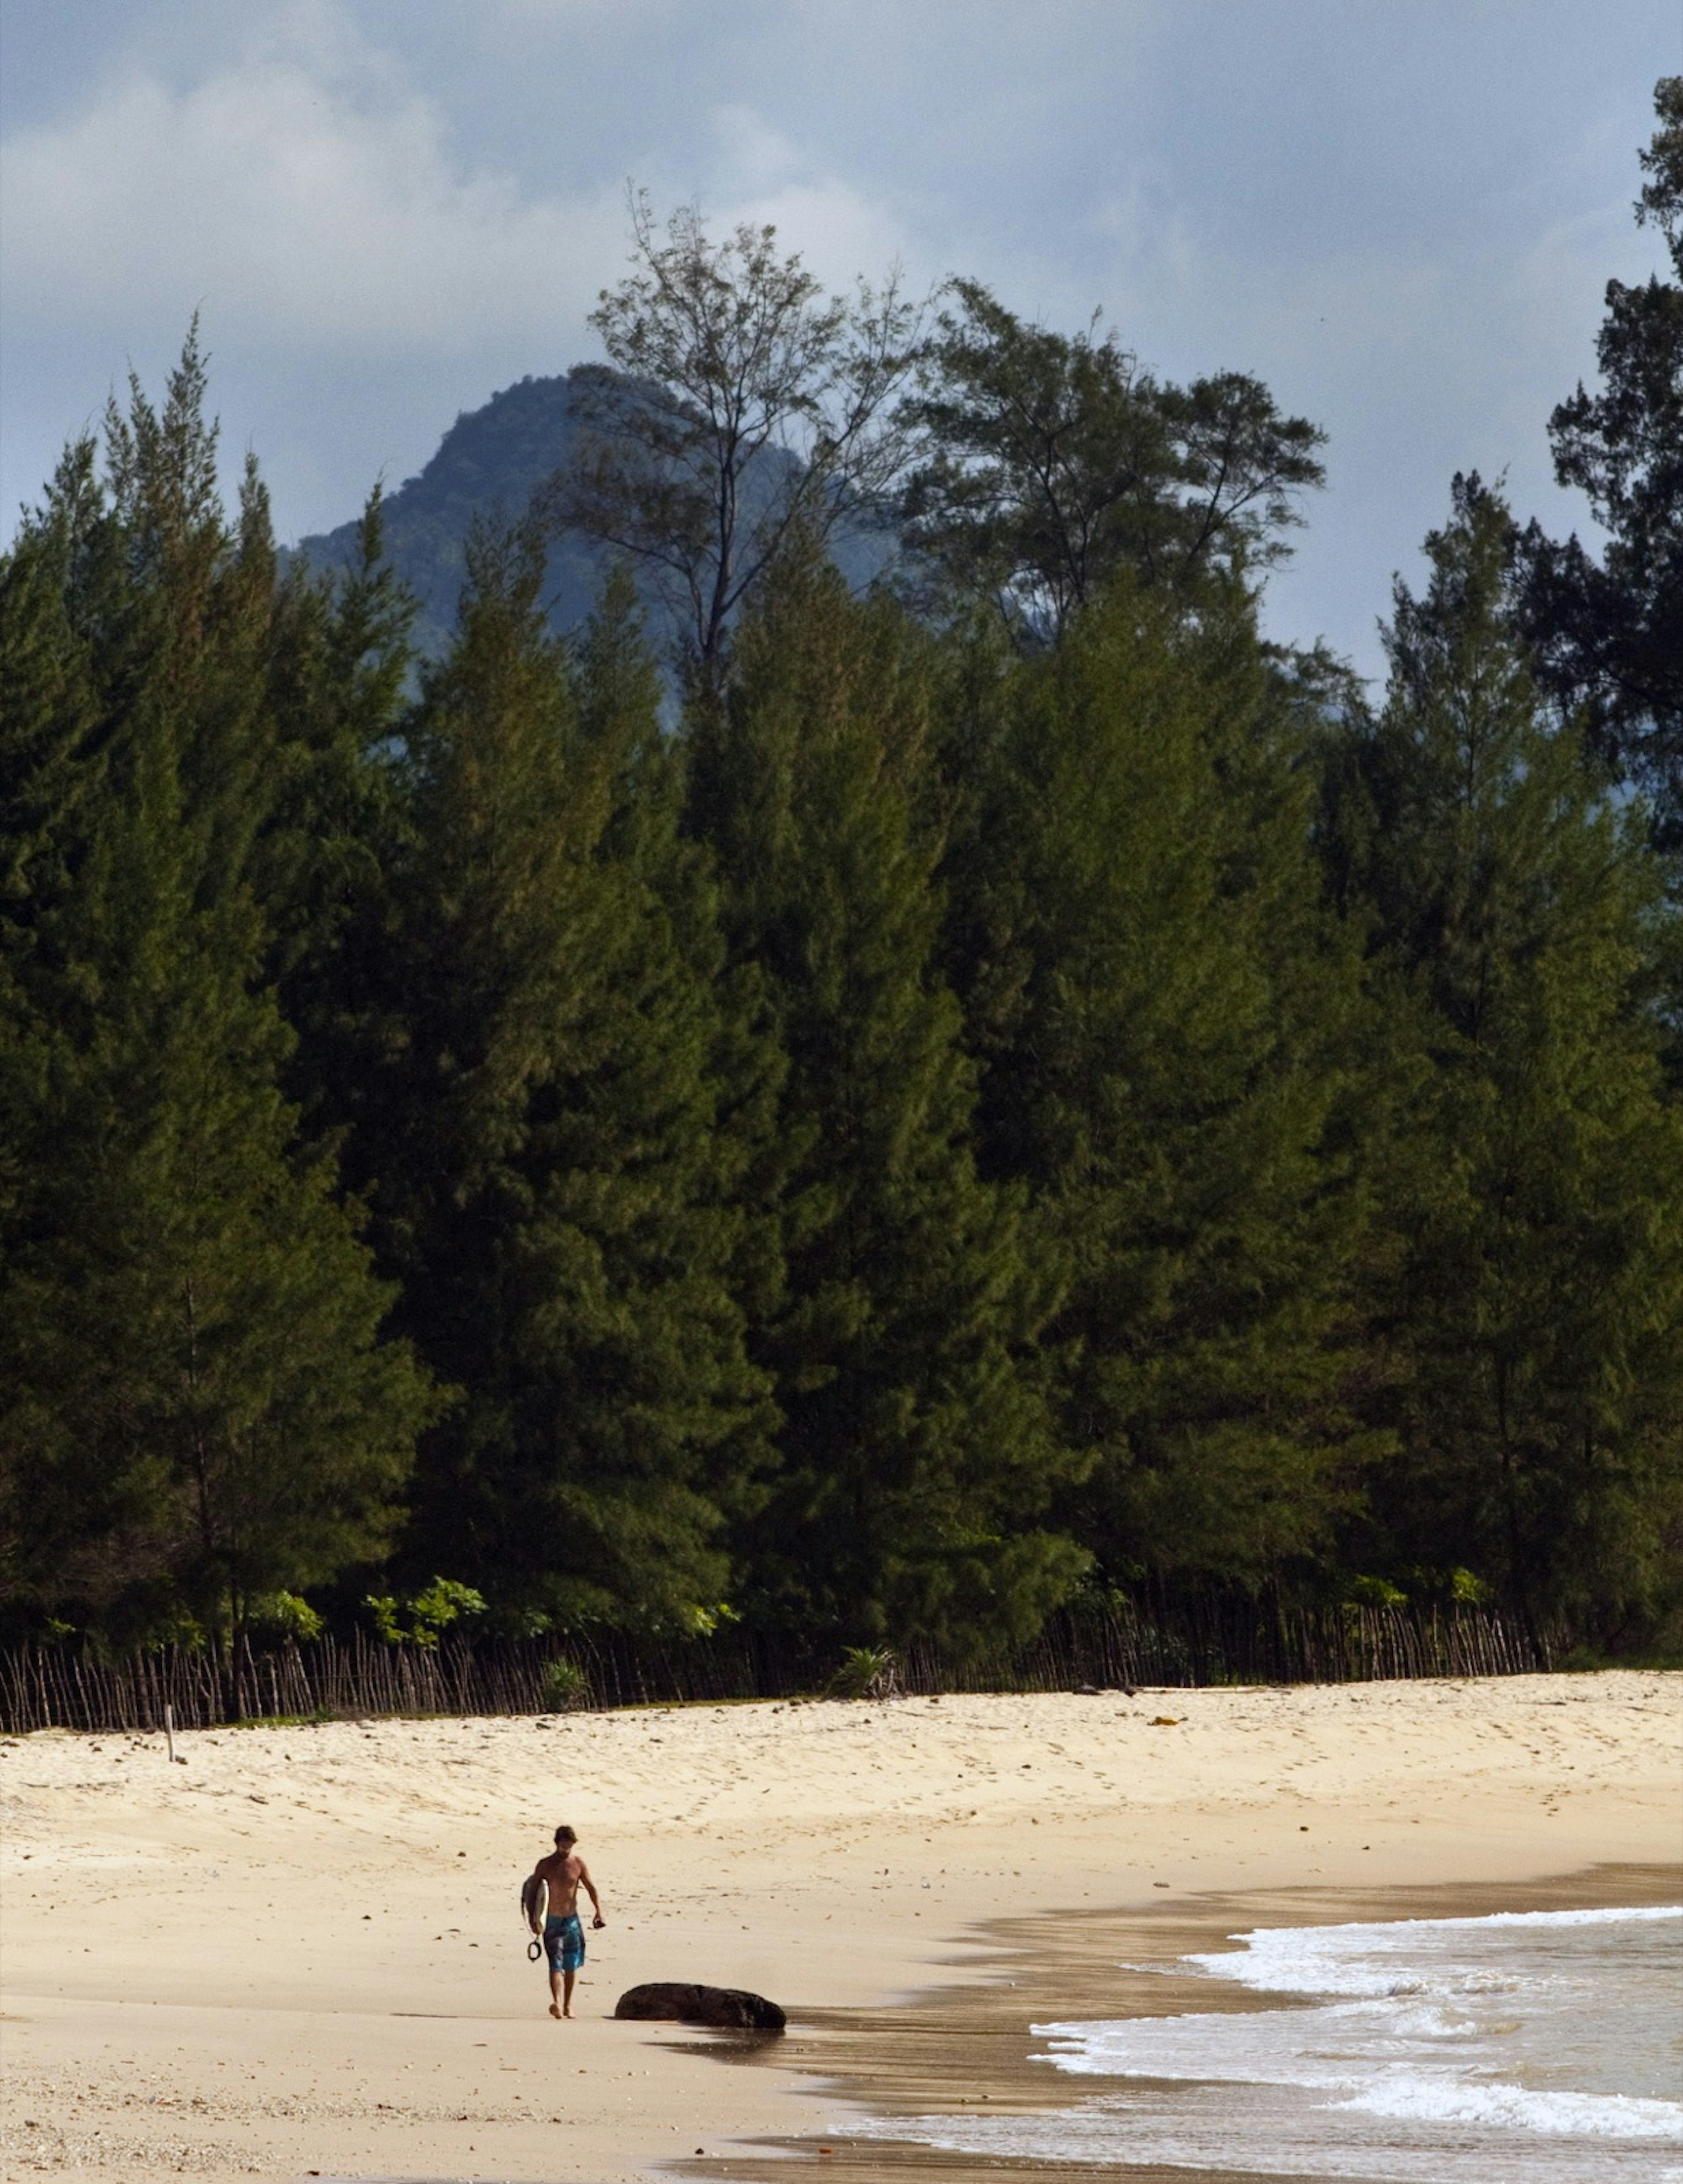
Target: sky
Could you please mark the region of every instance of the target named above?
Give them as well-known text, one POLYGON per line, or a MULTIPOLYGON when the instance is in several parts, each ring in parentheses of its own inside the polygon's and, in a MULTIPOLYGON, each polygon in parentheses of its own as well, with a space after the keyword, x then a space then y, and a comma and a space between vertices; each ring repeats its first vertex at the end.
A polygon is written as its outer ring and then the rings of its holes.
POLYGON ((626 266, 628 179, 664 207, 694 201, 714 227, 766 220, 833 286, 899 265, 918 291, 956 273, 979 278, 1018 315, 1073 332, 1097 310, 1144 365, 1171 379, 1244 369, 1329 432, 1328 482, 1266 604, 1271 634, 1330 645, 1374 675, 1393 572, 1418 577, 1421 538, 1444 516, 1457 469, 1505 476, 1515 508, 1558 534, 1586 525, 1583 504, 1554 486, 1545 428, 1551 408, 1593 370, 1604 282, 1659 269, 1659 240, 1631 217, 1657 76, 1683 70, 1683 0, 0 0, 0 502, 4 529, 131 369, 155 393, 198 310, 230 467, 256 450, 288 540, 353 515, 377 476, 393 487, 422 466, 455 416, 524 375, 554 373, 598 353, 586 315, 626 266))

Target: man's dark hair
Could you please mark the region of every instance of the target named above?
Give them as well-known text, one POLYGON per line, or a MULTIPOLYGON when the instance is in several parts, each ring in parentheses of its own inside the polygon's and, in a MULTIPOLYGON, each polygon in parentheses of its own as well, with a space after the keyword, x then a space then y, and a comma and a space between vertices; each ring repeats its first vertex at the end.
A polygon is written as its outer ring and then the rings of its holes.
POLYGON ((554 1834, 554 1841, 559 1845, 570 1845, 577 1840, 576 1831, 567 1825, 564 1825, 556 1828, 554 1834))

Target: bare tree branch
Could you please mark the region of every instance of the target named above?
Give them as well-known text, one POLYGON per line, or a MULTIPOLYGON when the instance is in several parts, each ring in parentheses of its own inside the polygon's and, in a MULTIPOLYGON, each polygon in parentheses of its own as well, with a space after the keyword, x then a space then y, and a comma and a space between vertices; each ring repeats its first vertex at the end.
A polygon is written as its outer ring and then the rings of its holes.
POLYGON ((658 222, 646 192, 629 191, 633 272, 616 288, 603 291, 591 319, 611 366, 575 374, 582 440, 576 460, 549 482, 541 503, 550 521, 596 538, 647 569, 681 627, 686 666, 704 684, 717 681, 734 616, 770 566, 796 534, 824 543, 840 526, 883 505, 904 464, 906 440, 894 404, 921 344, 923 309, 905 298, 897 267, 878 290, 861 280, 851 298, 827 295, 796 254, 780 255, 774 227, 744 225, 715 243, 693 204, 658 222))

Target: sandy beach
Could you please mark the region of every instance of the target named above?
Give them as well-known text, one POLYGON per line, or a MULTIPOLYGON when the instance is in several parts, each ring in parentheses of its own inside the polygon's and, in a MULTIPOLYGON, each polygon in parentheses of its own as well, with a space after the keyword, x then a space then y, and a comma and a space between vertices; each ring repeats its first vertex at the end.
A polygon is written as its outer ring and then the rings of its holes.
MULTIPOLYGON (((1002 1949, 1035 1958, 1035 2008, 1055 1993, 1057 1936, 1088 1965, 1112 1947, 1106 1920, 1204 1930, 1246 1904, 1377 1903, 1391 1890, 1474 1889, 1482 1903, 1592 1869, 1646 1868, 1630 1900, 1650 1900, 1683 1854, 1683 1675, 1627 1672, 1485 1681, 694 1708, 520 1719, 385 1721, 213 1731, 178 1737, 173 1768, 159 1737, 43 1733, 3 1744, 3 2110, 9 2175, 466 2177, 618 2184, 681 2157, 735 2176, 759 2164, 744 2146, 845 2128, 845 2101, 872 2079, 847 2014, 938 1989, 1000 1997, 990 2024, 1011 2040, 1002 1949), (593 1941, 574 2024, 554 2024, 518 1922, 517 1886, 563 1819, 577 1829, 610 1922, 593 1941), (623 1988, 656 1977, 754 1986, 789 2008, 791 2034, 761 2068, 726 2068, 695 2035, 610 2020, 623 1988)), ((1619 1875, 1567 1884, 1620 1901, 1619 1875)))

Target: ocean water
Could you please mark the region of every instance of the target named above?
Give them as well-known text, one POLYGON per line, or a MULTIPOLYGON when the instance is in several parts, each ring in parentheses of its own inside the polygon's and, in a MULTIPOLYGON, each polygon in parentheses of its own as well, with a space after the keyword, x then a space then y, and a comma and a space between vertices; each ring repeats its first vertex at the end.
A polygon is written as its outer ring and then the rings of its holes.
POLYGON ((872 2134, 966 2153, 1116 2164, 1148 2164, 1396 2184, 1683 2184, 1683 1907, 1552 1912, 1262 1930, 1232 1936, 1233 1946, 1159 1968, 1211 1981, 1212 2008, 1196 2014, 1035 2025, 1044 2061, 1083 2085, 1084 2098, 1038 2114, 883 2119, 872 2134), (1280 2006, 1223 2010, 1214 1989, 1236 1986, 1281 1999, 1280 2006))

